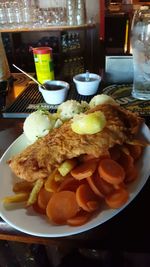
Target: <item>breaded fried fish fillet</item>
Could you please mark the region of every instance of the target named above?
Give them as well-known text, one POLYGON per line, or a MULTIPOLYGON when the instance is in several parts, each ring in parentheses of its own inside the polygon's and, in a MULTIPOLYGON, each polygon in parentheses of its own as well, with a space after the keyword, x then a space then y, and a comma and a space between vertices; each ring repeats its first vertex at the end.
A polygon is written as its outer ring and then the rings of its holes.
POLYGON ((71 126, 71 120, 66 122, 59 128, 52 131, 44 137, 38 140, 33 144, 29 146, 23 151, 19 154, 12 157, 9 161, 9 165, 14 173, 19 177, 26 180, 30 181, 34 181, 40 178, 46 178, 51 172, 54 168, 60 165, 60 163, 67 159, 77 157, 83 154, 92 154, 96 157, 107 154, 109 148, 114 146, 116 144, 121 144, 127 141, 132 139, 139 129, 142 119, 135 114, 124 109, 117 105, 112 105, 109 104, 105 105, 101 105, 97 106, 93 109, 89 110, 88 113, 94 112, 99 110, 104 113, 106 120, 106 124, 103 130, 95 134, 87 135, 81 135, 76 133, 72 131, 71 126))

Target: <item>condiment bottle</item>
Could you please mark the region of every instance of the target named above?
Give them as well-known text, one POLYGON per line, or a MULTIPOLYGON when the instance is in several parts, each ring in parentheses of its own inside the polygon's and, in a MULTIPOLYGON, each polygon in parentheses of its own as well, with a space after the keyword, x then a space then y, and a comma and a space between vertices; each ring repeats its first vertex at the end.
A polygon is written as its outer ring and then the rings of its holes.
POLYGON ((36 71, 37 78, 40 83, 44 83, 47 80, 54 80, 54 71, 52 55, 52 48, 48 47, 40 47, 36 48, 32 48, 33 50, 34 59, 36 71))

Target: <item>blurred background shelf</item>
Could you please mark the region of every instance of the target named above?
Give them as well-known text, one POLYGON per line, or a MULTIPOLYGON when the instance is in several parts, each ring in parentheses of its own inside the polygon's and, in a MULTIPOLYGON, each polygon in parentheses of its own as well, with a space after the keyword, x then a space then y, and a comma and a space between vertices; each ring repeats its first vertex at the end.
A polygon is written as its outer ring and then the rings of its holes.
POLYGON ((18 28, 20 27, 12 28, 0 28, 0 32, 28 32, 39 31, 37 32, 42 31, 56 31, 73 30, 77 30, 87 28, 95 28, 95 24, 85 24, 81 25, 71 25, 73 26, 65 25, 50 26, 46 27, 32 27, 34 28, 27 27, 21 28, 23 27, 18 28))
POLYGON ((11 73, 14 72, 13 63, 17 65, 21 68, 28 72, 35 72, 35 66, 33 57, 32 48, 33 47, 50 46, 53 50, 53 56, 55 76, 59 79, 63 79, 69 81, 75 75, 79 73, 83 72, 87 69, 91 72, 98 72, 98 63, 97 54, 94 48, 93 44, 98 45, 98 37, 96 34, 96 25, 87 25, 76 26, 66 26, 43 28, 37 31, 30 29, 26 30, 22 29, 9 29, 9 31, 5 30, 1 32, 3 43, 6 53, 11 73))

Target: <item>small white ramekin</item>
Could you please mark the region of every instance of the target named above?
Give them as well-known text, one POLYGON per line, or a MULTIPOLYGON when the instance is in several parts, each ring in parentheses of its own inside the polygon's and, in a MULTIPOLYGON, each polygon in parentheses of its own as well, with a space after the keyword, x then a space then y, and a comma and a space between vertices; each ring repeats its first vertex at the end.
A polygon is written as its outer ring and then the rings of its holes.
POLYGON ((87 81, 85 80, 87 73, 81 73, 83 74, 79 74, 73 77, 73 80, 76 86, 77 92, 81 95, 85 95, 85 96, 89 95, 93 95, 96 94, 97 91, 99 87, 99 85, 101 81, 101 76, 98 75, 93 73, 89 73, 89 78, 92 78, 92 80, 87 81))
POLYGON ((59 86, 63 86, 62 89, 58 89, 57 91, 57 89, 53 90, 49 89, 48 90, 44 89, 40 86, 39 85, 39 90, 41 93, 44 99, 47 104, 60 104, 65 101, 70 87, 68 83, 64 81, 54 80, 47 80, 49 81, 45 81, 44 85, 46 85, 47 84, 48 86, 53 85, 59 86))

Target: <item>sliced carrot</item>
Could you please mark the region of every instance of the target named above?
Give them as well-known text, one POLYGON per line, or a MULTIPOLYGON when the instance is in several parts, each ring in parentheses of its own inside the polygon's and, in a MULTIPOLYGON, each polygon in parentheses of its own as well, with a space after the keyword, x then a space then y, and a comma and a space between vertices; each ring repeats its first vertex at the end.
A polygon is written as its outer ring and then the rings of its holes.
POLYGON ((76 196, 74 192, 68 191, 62 191, 53 194, 49 201, 46 209, 46 213, 49 219, 53 222, 57 224, 64 224, 68 221, 67 220, 75 216, 79 210, 79 207, 76 200, 76 196))
POLYGON ((97 210, 100 205, 100 201, 91 189, 88 184, 85 183, 85 184, 80 185, 77 190, 76 192, 76 196, 77 202, 79 206, 80 207, 84 210, 88 212, 93 212, 91 211, 97 210), (88 204, 88 203, 92 203, 93 204, 88 204))
POLYGON ((119 208, 126 203, 129 197, 129 195, 128 191, 124 188, 119 188, 121 189, 116 190, 111 194, 107 196, 106 196, 105 200, 107 204, 110 208, 115 209, 119 208))
POLYGON ((124 180, 125 176, 125 172, 123 168, 115 161, 111 159, 103 159, 100 163, 98 167, 98 171, 100 176, 101 177, 107 182, 113 184, 118 184, 122 182, 124 180))
POLYGON ((117 161, 120 157, 121 154, 120 147, 119 145, 116 145, 112 147, 109 149, 111 159, 116 160, 117 161))
POLYGON ((56 168, 49 176, 45 182, 44 186, 46 191, 52 192, 56 192, 60 184, 60 181, 56 181, 55 179, 55 175, 57 175, 57 171, 58 172, 56 168))
POLYGON ((88 212, 81 210, 76 216, 67 220, 67 224, 71 226, 80 226, 84 224, 91 218, 91 214, 88 212))
POLYGON ((97 196, 102 197, 104 196, 101 192, 96 184, 95 179, 96 175, 98 175, 97 172, 95 173, 91 176, 87 177, 87 180, 89 185, 91 189, 97 196))
POLYGON ((98 201, 92 200, 91 200, 87 202, 87 206, 91 212, 99 209, 100 206, 98 201))
POLYGON ((70 175, 71 176, 66 177, 61 183, 57 190, 57 192, 66 190, 70 191, 74 191, 75 192, 79 186, 80 185, 80 181, 75 179, 75 178, 70 175))
POLYGON ((136 167, 137 166, 133 166, 131 169, 127 170, 124 182, 127 183, 128 183, 132 182, 137 179, 138 175, 138 171, 136 167))
POLYGON ((134 160, 135 160, 139 159, 142 153, 142 146, 138 145, 128 145, 128 146, 130 153, 134 160))
POLYGON ((125 171, 132 168, 134 163, 134 161, 133 157, 129 154, 127 154, 123 152, 120 157, 118 163, 119 161, 119 164, 123 167, 125 171))
POLYGON ((114 185, 111 184, 107 182, 103 179, 101 178, 98 172, 99 171, 97 171, 94 176, 94 181, 97 188, 103 197, 107 196, 107 195, 112 193, 114 190, 114 185))
POLYGON ((84 179, 90 176, 95 172, 98 162, 98 160, 96 159, 94 160, 90 160, 86 162, 84 162, 80 164, 71 171, 71 174, 75 179, 80 180, 84 179))
POLYGON ((37 198, 38 205, 41 209, 46 210, 47 205, 49 200, 50 200, 50 196, 51 197, 53 193, 49 192, 43 187, 43 189, 42 187, 38 195, 38 200, 37 198))

